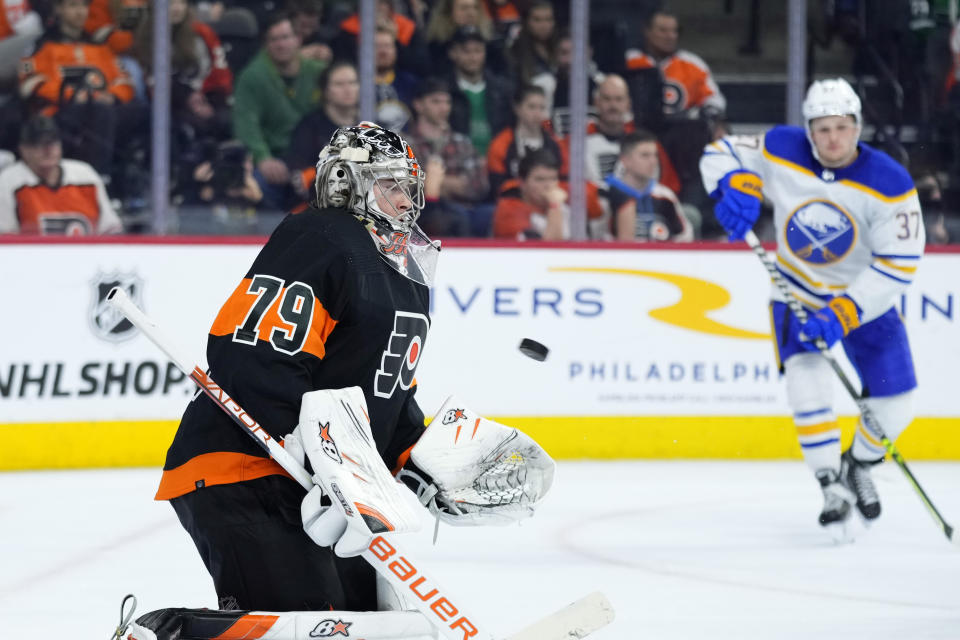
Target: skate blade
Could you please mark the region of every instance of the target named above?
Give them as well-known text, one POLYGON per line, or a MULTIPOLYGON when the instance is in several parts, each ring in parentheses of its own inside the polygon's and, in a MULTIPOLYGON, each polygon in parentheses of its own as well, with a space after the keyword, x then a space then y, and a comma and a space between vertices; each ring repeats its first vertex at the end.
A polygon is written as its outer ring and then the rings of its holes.
POLYGON ((848 544, 853 542, 855 538, 851 529, 848 525, 848 520, 827 524, 822 526, 836 545, 848 544))

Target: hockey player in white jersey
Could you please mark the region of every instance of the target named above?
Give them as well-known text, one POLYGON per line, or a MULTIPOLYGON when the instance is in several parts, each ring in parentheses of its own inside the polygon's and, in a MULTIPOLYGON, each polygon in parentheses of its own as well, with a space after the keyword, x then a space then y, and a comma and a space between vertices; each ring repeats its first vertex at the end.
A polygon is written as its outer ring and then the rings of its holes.
POLYGON ((895 306, 914 276, 924 248, 925 234, 918 196, 908 172, 887 155, 859 141, 862 123, 860 98, 843 78, 813 82, 802 105, 805 127, 778 126, 759 136, 729 136, 707 146, 700 165, 706 191, 718 200, 714 213, 732 241, 741 240, 757 219, 763 198, 773 206, 777 245, 776 265, 795 297, 811 312, 803 325, 794 318, 774 286, 771 308, 776 354, 787 384, 787 394, 805 461, 818 479, 825 499, 819 523, 841 537, 853 504, 867 523, 880 515, 880 501, 870 475, 871 466, 884 460, 884 449, 879 437, 859 421, 852 446, 841 455, 840 433, 831 396, 833 372, 813 342, 820 337, 830 346, 840 342, 861 379, 863 396, 892 442, 913 420, 912 397, 916 380, 905 328, 895 306))

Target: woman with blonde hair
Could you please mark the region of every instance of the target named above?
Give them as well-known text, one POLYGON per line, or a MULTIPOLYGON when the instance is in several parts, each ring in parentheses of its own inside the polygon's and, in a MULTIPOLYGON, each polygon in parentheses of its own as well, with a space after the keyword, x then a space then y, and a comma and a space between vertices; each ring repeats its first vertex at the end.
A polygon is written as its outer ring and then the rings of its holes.
POLYGON ((484 37, 485 41, 490 41, 494 34, 492 21, 479 0, 440 0, 433 9, 427 28, 427 40, 432 60, 446 60, 448 46, 453 35, 460 27, 469 26, 476 27, 484 37))
MULTIPOLYGON (((220 139, 229 135, 229 98, 233 90, 233 76, 228 66, 220 40, 210 27, 196 19, 194 8, 185 0, 169 0, 169 17, 171 28, 172 105, 174 118, 185 122, 198 130, 220 139)), ((154 15, 152 11, 139 24, 134 42, 135 55, 150 78, 153 73, 153 23, 154 15)))

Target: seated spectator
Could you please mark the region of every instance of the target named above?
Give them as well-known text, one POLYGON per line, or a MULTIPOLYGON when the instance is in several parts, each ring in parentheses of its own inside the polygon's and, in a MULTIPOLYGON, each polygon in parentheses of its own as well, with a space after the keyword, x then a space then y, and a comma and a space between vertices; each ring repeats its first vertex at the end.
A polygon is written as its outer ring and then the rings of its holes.
POLYGON ((377 27, 374 43, 374 59, 376 73, 375 82, 376 95, 377 121, 382 127, 398 133, 406 128, 413 114, 410 109, 418 81, 417 77, 411 73, 397 68, 397 42, 392 30, 385 27, 377 27))
POLYGON ((547 116, 546 99, 542 88, 532 85, 527 85, 516 94, 513 107, 516 122, 515 126, 503 129, 492 141, 487 153, 487 167, 493 193, 497 193, 505 180, 519 177, 519 162, 527 153, 542 148, 549 151, 559 158, 564 158, 560 176, 565 176, 567 172, 565 156, 558 140, 544 124, 547 116))
MULTIPOLYGON (((569 134, 570 128, 570 111, 569 102, 570 84, 570 72, 573 55, 573 45, 571 36, 569 31, 565 31, 559 37, 557 47, 557 68, 556 73, 542 73, 532 79, 532 84, 542 87, 545 91, 550 122, 555 135, 563 137, 569 134)), ((594 96, 597 84, 603 80, 604 74, 600 73, 591 55, 592 48, 588 48, 587 77, 588 96, 594 96)))
POLYGON ((294 33, 290 18, 284 14, 274 14, 263 29, 264 47, 238 77, 234 98, 233 115, 234 136, 243 143, 252 155, 255 169, 253 173, 264 193, 264 206, 284 209, 295 200, 289 168, 282 159, 288 150, 292 130, 302 118, 320 104, 319 77, 326 65, 322 62, 300 57, 300 39, 294 33))
POLYGON ((86 32, 94 42, 105 44, 118 56, 126 54, 132 50, 134 43, 134 33, 137 27, 146 16, 148 9, 148 0, 91 0, 88 16, 83 27, 86 32))
POLYGON ((300 52, 302 57, 330 63, 333 58, 333 52, 329 43, 333 40, 334 33, 329 31, 321 24, 323 5, 321 0, 288 0, 287 7, 287 12, 290 16, 295 32, 302 42, 300 52))
MULTIPOLYGON (((398 51, 396 64, 399 69, 414 74, 425 74, 432 66, 429 60, 425 41, 414 20, 394 11, 392 0, 377 0, 376 27, 390 30, 396 42, 398 51)), ((360 29, 359 15, 354 13, 342 21, 339 26, 339 31, 333 42, 334 59, 347 59, 356 63, 357 51, 357 39, 360 29)))
POLYGON ((607 195, 613 213, 614 235, 619 241, 691 241, 694 235, 692 227, 688 221, 676 196, 670 189, 657 182, 658 168, 658 153, 656 137, 650 132, 639 130, 625 136, 622 141, 618 164, 615 172, 606 177, 607 195))
POLYGON ((215 205, 223 212, 239 211, 250 214, 263 199, 263 193, 253 174, 253 166, 252 157, 241 143, 234 141, 227 141, 209 148, 205 157, 199 163, 189 168, 190 174, 179 194, 180 204, 191 205, 215 205))
POLYGON ((21 61, 19 93, 31 112, 51 116, 55 114, 61 129, 64 151, 67 156, 88 162, 102 175, 114 175, 110 187, 113 195, 120 195, 114 190, 125 188, 120 175, 131 160, 129 155, 136 146, 146 144, 146 111, 144 107, 130 104, 134 93, 129 77, 119 64, 113 52, 105 45, 91 43, 82 30, 88 14, 88 0, 54 0, 55 22, 36 45, 34 53, 21 61), (126 141, 124 145, 114 145, 117 139, 126 141))
POLYGON ((414 104, 416 118, 405 137, 416 155, 427 168, 442 166, 444 176, 441 186, 439 197, 450 205, 457 206, 469 213, 476 235, 486 235, 492 208, 485 204, 489 194, 489 184, 484 160, 467 137, 451 128, 451 95, 447 84, 440 79, 428 78, 421 83, 414 104))
POLYGON ((649 16, 644 34, 645 51, 633 50, 626 51, 627 69, 659 68, 663 79, 663 113, 669 117, 703 118, 712 124, 725 112, 726 101, 715 82, 708 66, 700 57, 687 50, 679 49, 679 24, 676 16, 665 10, 658 10, 649 16))
MULTIPOLYGON (((596 116, 588 125, 586 141, 586 162, 585 173, 587 180, 599 187, 605 183, 603 177, 612 173, 620 153, 620 141, 625 135, 633 132, 635 128, 632 116, 631 103, 626 84, 622 77, 610 73, 598 86, 594 94, 594 108, 596 116)), ((680 184, 672 164, 662 147, 658 144, 660 170, 659 181, 675 192, 679 190, 680 184)), ((568 151, 569 138, 564 141, 568 151)))
POLYGON ((493 226, 494 237, 500 239, 562 241, 570 238, 569 209, 566 203, 569 194, 560 187, 559 178, 560 163, 558 158, 546 151, 541 150, 526 155, 519 165, 520 176, 518 187, 505 190, 499 198, 494 215, 493 226))
POLYGON ((462 27, 473 27, 480 33, 487 46, 487 66, 499 72, 505 71, 506 63, 503 56, 502 40, 493 41, 494 31, 489 15, 484 11, 480 0, 442 0, 433 8, 427 30, 427 37, 429 52, 432 60, 443 60, 446 56, 455 33, 462 27))
POLYGON ((925 226, 927 244, 953 244, 960 243, 960 216, 954 208, 945 206, 943 191, 935 172, 928 170, 923 170, 915 174, 914 180, 923 213, 923 222, 925 226))
MULTIPOLYGON (((679 47, 679 24, 676 15, 661 9, 650 15, 645 31, 645 51, 632 50, 627 52, 627 74, 655 69, 659 71, 662 88, 662 122, 650 124, 677 171, 683 190, 677 192, 683 201, 695 203, 699 207, 712 206, 702 187, 699 170, 699 161, 703 146, 726 133, 723 117, 726 103, 707 65, 700 57, 679 47)), ((643 114, 638 114, 644 122, 643 114)))
POLYGON ((425 172, 424 193, 425 205, 418 220, 418 225, 429 237, 462 237, 471 235, 471 228, 469 214, 463 209, 452 203, 444 197, 444 191, 445 171, 443 162, 438 156, 432 156, 424 168, 425 172))
POLYGON ((146 18, 149 12, 148 0, 91 0, 88 17, 84 25, 84 30, 92 41, 99 44, 105 44, 116 54, 118 62, 128 74, 135 91, 135 100, 145 102, 147 98, 146 84, 141 66, 133 54, 133 47, 137 28, 146 18))
MULTIPOLYGON (((16 98, 18 64, 21 58, 32 51, 33 44, 43 31, 42 21, 37 12, 32 9, 28 0, 17 0, 13 2, 0 2, 0 121, 3 125, 0 129, 0 149, 11 150, 17 146, 19 126, 22 118, 20 105, 16 98)), ((14 158, 12 152, 2 150, 0 154, 7 158, 14 158)))
POLYGON ((494 30, 493 37, 508 47, 514 42, 521 28, 521 16, 516 4, 513 0, 483 0, 483 9, 492 22, 494 30))
POLYGON ((335 61, 323 73, 320 80, 323 97, 320 109, 305 116, 294 129, 285 159, 287 166, 299 176, 299 180, 295 180, 294 185, 299 196, 305 198, 313 185, 319 152, 329 141, 334 131, 341 127, 354 126, 358 120, 359 84, 357 73, 353 64, 347 61, 335 61))
MULTIPOLYGON (((556 241, 570 239, 570 210, 566 203, 569 196, 569 185, 559 180, 560 160, 546 149, 529 152, 519 164, 519 179, 506 181, 501 189, 493 219, 493 234, 495 238, 511 240, 540 240, 556 241)), ((597 187, 587 183, 587 231, 591 238, 607 238, 602 229, 605 222, 602 208, 597 196, 597 187)))
POLYGON ((486 41, 493 37, 493 28, 489 17, 481 8, 478 0, 439 0, 432 9, 426 35, 431 58, 435 60, 442 59, 448 48, 453 35, 460 27, 469 26, 475 27, 486 41))
MULTIPOLYGON (((215 140, 226 140, 231 136, 230 103, 233 90, 233 74, 227 66, 223 49, 218 37, 210 27, 196 19, 195 11, 186 0, 169 0, 169 12, 171 43, 170 73, 172 77, 171 90, 172 94, 171 107, 173 124, 188 127, 194 139, 211 138, 215 140)), ((138 27, 135 48, 136 57, 145 71, 153 77, 153 17, 151 13, 138 27)))
POLYGON ((63 159, 59 130, 52 118, 36 115, 21 128, 19 151, 22 159, 0 172, 0 233, 13 233, 74 236, 121 232, 122 225, 108 198, 103 181, 90 165, 82 161, 63 159))
POLYGON ((449 56, 454 66, 448 76, 453 104, 451 116, 451 124, 455 131, 468 135, 474 146, 481 154, 485 154, 493 135, 510 124, 511 87, 509 82, 491 72, 486 66, 486 43, 480 31, 473 27, 461 27, 454 35, 450 43, 449 56))
POLYGON ((523 13, 522 27, 509 51, 509 57, 518 83, 529 83, 542 73, 555 74, 557 67, 557 32, 553 4, 548 0, 532 0, 523 13))

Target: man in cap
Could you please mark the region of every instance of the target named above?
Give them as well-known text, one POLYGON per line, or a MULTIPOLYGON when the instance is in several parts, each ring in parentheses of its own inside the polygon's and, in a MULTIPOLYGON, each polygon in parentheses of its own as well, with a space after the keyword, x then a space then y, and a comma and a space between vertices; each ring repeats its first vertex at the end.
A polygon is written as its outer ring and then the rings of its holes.
POLYGON ((122 225, 107 196, 103 180, 89 164, 78 160, 63 159, 60 134, 55 122, 48 116, 36 116, 26 122, 21 131, 19 144, 20 160, 0 172, 0 233, 14 233, 77 236, 121 232, 122 225))

